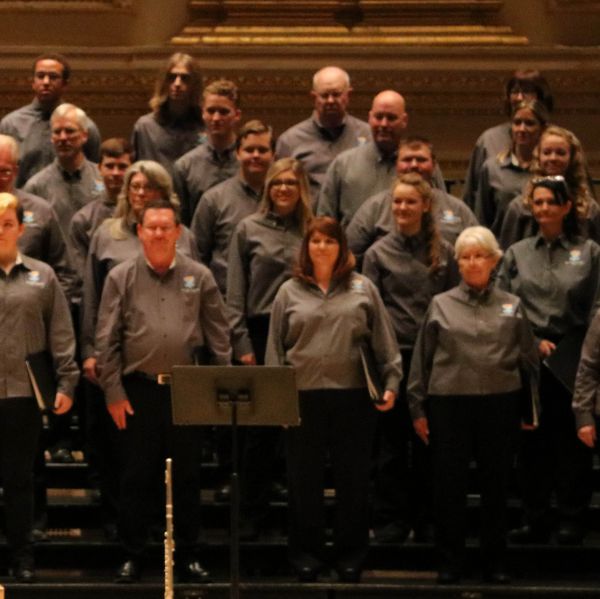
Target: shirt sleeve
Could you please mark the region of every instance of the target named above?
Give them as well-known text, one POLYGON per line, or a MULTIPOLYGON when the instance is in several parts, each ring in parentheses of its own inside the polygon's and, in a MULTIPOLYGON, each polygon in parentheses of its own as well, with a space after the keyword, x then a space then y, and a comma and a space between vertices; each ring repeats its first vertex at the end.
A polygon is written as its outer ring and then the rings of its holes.
POLYGON ((527 385, 529 389, 528 394, 531 398, 535 424, 539 419, 539 415, 541 411, 541 407, 539 393, 539 384, 540 380, 538 343, 533 333, 528 319, 524 309, 520 302, 517 309, 517 314, 519 318, 519 368, 521 373, 523 385, 527 385))
POLYGON ((195 237, 198 251, 201 262, 207 266, 209 265, 212 257, 212 253, 214 246, 214 219, 212 218, 211 209, 209 202, 203 194, 194 213, 191 224, 191 229, 195 237))
POLYGON ((488 158, 485 146, 480 137, 477 141, 471 155, 467 171, 465 177, 465 185, 463 193, 463 199, 470 208, 474 208, 475 202, 475 198, 478 187, 479 176, 482 167, 486 159, 488 158))
POLYGON ((324 180, 319 193, 316 212, 317 216, 329 216, 340 220, 339 204, 340 184, 338 170, 338 157, 330 164, 326 172, 324 180))
POLYGON ((348 243, 348 246, 356 258, 358 266, 364 259, 365 253, 375 240, 375 225, 374 220, 375 212, 371 203, 368 201, 361 205, 352 218, 346 231, 348 243))
POLYGON ((205 340, 214 358, 214 362, 218 365, 230 365, 232 354, 230 339, 230 329, 226 314, 225 305, 212 274, 207 270, 202 286, 202 294, 201 309, 199 317, 205 340))
POLYGON ((83 286, 83 298, 81 332, 81 352, 83 360, 95 356, 95 334, 97 322, 99 305, 106 273, 96 254, 95 248, 95 244, 96 237, 94 237, 87 257, 84 275, 83 286))
POLYGON ((484 226, 491 227, 495 219, 495 209, 493 193, 493 189, 490 184, 489 175, 489 170, 486 163, 481 167, 478 185, 475 195, 474 213, 480 223, 484 226))
POLYGON ((272 366, 282 366, 286 365, 284 342, 286 335, 287 323, 285 318, 287 293, 282 286, 277 293, 273 303, 270 317, 265 359, 265 365, 272 366))
POLYGON ((600 389, 600 312, 596 312, 585 338, 576 377, 572 406, 575 416, 576 426, 578 430, 584 426, 594 425, 594 414, 600 389))
POLYGON ((80 296, 80 288, 81 282, 80 275, 80 271, 73 270, 75 266, 69 256, 64 238, 58 223, 58 218, 52 209, 52 217, 48 221, 48 233, 47 237, 46 258, 47 263, 54 269, 63 290, 68 301, 80 296))

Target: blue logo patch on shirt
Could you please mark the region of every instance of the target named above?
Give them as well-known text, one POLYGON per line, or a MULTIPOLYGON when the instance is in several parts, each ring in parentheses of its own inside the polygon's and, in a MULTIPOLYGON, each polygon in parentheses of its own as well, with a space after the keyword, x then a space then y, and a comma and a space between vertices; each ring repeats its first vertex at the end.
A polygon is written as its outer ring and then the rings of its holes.
POLYGON ((569 259, 566 263, 573 265, 579 265, 583 264, 583 260, 581 255, 581 251, 577 249, 574 249, 569 252, 569 259))
POLYGON ((461 221, 460 217, 454 214, 455 213, 451 210, 443 210, 441 218, 441 222, 449 224, 453 224, 457 223, 461 221))
POLYGON ((366 143, 367 143, 367 138, 363 136, 358 136, 357 139, 358 145, 362 145, 366 143))
POLYGON ((504 316, 514 316, 515 312, 515 308, 514 304, 510 303, 506 303, 501 305, 501 315, 504 316))
POLYGON ((37 286, 41 286, 42 284, 40 272, 35 270, 33 270, 28 273, 27 278, 27 283, 31 285, 37 286))
POLYGON ((364 293, 365 291, 365 287, 364 283, 361 279, 357 278, 355 278, 351 281, 350 286, 350 291, 357 293, 364 293))
POLYGON ((194 275, 188 275, 183 277, 183 290, 186 291, 198 290, 196 279, 194 275))
POLYGON ((94 193, 96 194, 100 194, 104 192, 105 190, 105 186, 102 180, 96 180, 94 183, 94 193))
POLYGON ((23 223, 26 225, 34 224, 35 222, 35 216, 33 212, 29 210, 25 210, 23 213, 23 223))

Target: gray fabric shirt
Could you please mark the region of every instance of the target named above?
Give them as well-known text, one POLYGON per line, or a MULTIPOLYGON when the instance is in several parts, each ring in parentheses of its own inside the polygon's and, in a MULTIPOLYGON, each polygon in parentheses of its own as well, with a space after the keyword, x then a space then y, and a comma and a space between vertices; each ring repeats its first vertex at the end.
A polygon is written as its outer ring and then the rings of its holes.
POLYGON ((232 237, 228 255, 227 288, 227 304, 233 339, 234 356, 237 357, 254 352, 248 333, 247 318, 270 314, 273 301, 278 290, 282 283, 290 278, 299 250, 302 239, 302 233, 294 218, 283 219, 272 213, 256 213, 240 221, 232 237))
POLYGON ((173 177, 174 173, 174 164, 176 160, 203 142, 204 138, 202 121, 200 119, 196 122, 189 120, 183 122, 163 125, 158 122, 152 112, 140 117, 134 124, 131 141, 134 149, 136 160, 152 160, 160 163, 173 177))
POLYGON ((510 120, 484 131, 477 140, 471 155, 465 179, 465 184, 463 192, 463 199, 472 209, 475 205, 475 200, 482 166, 487 159, 494 157, 510 148, 512 143, 511 129, 512 125, 510 120))
POLYGON ((92 236, 101 224, 106 220, 111 217, 115 209, 116 205, 105 193, 102 198, 99 198, 87 204, 75 213, 71 221, 69 235, 78 274, 83 279, 86 261, 92 236))
POLYGON ((225 296, 226 290, 228 259, 228 251, 231 238, 235 228, 242 219, 256 212, 261 196, 242 180, 239 174, 216 185, 203 194, 192 219, 191 229, 195 237, 201 261, 211 269, 221 293, 225 296))
MULTIPOLYGON (((396 229, 395 222, 392 212, 392 198, 391 191, 387 190, 370 197, 357 211, 349 224, 346 232, 350 248, 360 262, 365 252, 375 241, 396 229)), ((471 210, 464 202, 442 190, 434 189, 434 212, 441 235, 452 245, 462 230, 470 226, 474 226, 478 224, 477 220, 471 210)))
MULTIPOLYGON (((139 254, 142 246, 136 232, 136 225, 132 224, 129 229, 123 230, 123 237, 116 240, 111 232, 111 228, 115 221, 111 219, 104 222, 97 230, 92 237, 86 263, 83 285, 83 298, 81 336, 81 352, 83 360, 95 355, 94 340, 98 311, 103 288, 108 273, 116 266, 139 254)), ((182 226, 180 237, 177 242, 177 251, 197 261, 197 252, 193 236, 189 230, 182 226)))
POLYGON ((476 194, 474 212, 480 223, 493 231, 496 236, 500 233, 505 213, 511 200, 523 190, 531 175, 530 170, 521 168, 516 162, 516 158, 509 153, 497 157, 493 157, 485 161, 480 172, 480 178, 476 194))
POLYGON ((220 153, 215 150, 208 141, 188 152, 176 161, 174 168, 174 185, 181 202, 182 220, 185 224, 189 225, 201 196, 209 189, 215 185, 235 175, 238 169, 238 163, 234 146, 231 147, 220 153))
MULTIPOLYGON (((528 206, 523 203, 523 195, 518 195, 509 203, 498 238, 501 248, 506 249, 516 242, 528 237, 536 235, 538 231, 538 226, 528 206)), ((600 243, 600 209, 595 200, 590 200, 589 207, 585 220, 580 221, 580 236, 586 239, 588 238, 600 243)))
POLYGON ((76 212, 85 205, 102 197, 105 191, 103 180, 99 172, 97 165, 85 159, 80 168, 74 173, 68 173, 61 168, 56 158, 53 163, 47 166, 29 180, 23 189, 47 200, 56 212, 61 231, 68 244, 69 250, 73 251, 69 243, 69 232, 71 220, 76 212))
POLYGON ((324 128, 319 123, 314 113, 311 117, 289 128, 278 137, 276 148, 276 158, 292 157, 302 162, 308 175, 313 199, 315 203, 327 169, 336 156, 342 152, 371 140, 371 129, 367 122, 347 114, 342 125, 334 130, 324 128))
MULTIPOLYGON (((0 133, 12 136, 19 144, 19 171, 16 183, 17 187, 21 187, 34 175, 54 160, 55 156, 54 150, 51 140, 50 112, 45 112, 35 98, 32 103, 22 107, 4 116, 0 122, 0 133)), ((88 116, 88 140, 84 146, 84 153, 89 160, 96 163, 100 161, 100 149, 101 139, 99 131, 95 123, 88 116)))
POLYGON ((426 416, 425 403, 428 395, 486 395, 512 392, 522 388, 521 371, 535 387, 538 380, 538 351, 529 322, 523 311, 520 298, 493 286, 481 292, 476 292, 462 282, 456 287, 434 297, 420 329, 413 354, 407 390, 410 412, 413 420, 426 416))
POLYGON ((116 267, 108 274, 99 313, 97 337, 98 359, 101 385, 108 404, 127 397, 122 384, 122 376, 138 371, 148 374, 169 373, 174 365, 189 365, 194 363, 197 348, 205 347, 210 351, 216 364, 229 365, 231 360, 230 334, 222 298, 210 271, 203 265, 178 253, 174 265, 164 276, 160 276, 146 263, 145 255, 141 254, 116 267))
POLYGON ((46 350, 52 355, 57 381, 57 390, 74 399, 74 390, 78 380, 79 372, 74 359, 75 341, 68 304, 52 268, 45 263, 26 256, 19 256, 20 263, 15 265, 8 275, 0 268, 0 345, 3 355, 0 365, 0 398, 33 396, 33 392, 24 362, 27 355, 46 350))
POLYGON ((393 323, 399 345, 403 349, 409 349, 413 347, 422 321, 433 296, 457 285, 460 279, 452 245, 442 240, 440 251, 440 266, 435 272, 431 272, 427 263, 428 251, 422 234, 411 237, 407 237, 398 232, 392 232, 376 242, 365 254, 362 273, 376 284, 393 323))
POLYGON ((572 241, 563 236, 548 244, 540 234, 523 240, 511 246, 505 253, 498 275, 498 282, 501 287, 520 297, 537 339, 548 339, 555 342, 575 327, 587 327, 591 317, 600 306, 600 246, 593 241, 577 238, 572 241))
POLYGON ((572 406, 574 411, 577 430, 578 428, 595 424, 594 416, 600 417, 600 311, 594 315, 584 341, 576 378, 572 406))
POLYGON ((360 347, 363 342, 370 343, 385 389, 397 392, 402 376, 402 363, 390 320, 377 290, 371 281, 361 275, 353 273, 348 288, 341 285, 334 285, 324 294, 319 287, 293 279, 282 285, 274 301, 270 324, 265 363, 269 365, 290 365, 295 367, 297 384, 299 390, 365 388, 366 384, 360 357, 360 347))
POLYGON ((52 267, 58 278, 65 295, 69 298, 76 293, 77 279, 73 266, 69 258, 66 245, 58 223, 57 215, 46 200, 21 190, 15 190, 15 194, 18 198, 23 208, 23 216, 24 232, 18 241, 19 250, 24 254, 47 263, 52 267))

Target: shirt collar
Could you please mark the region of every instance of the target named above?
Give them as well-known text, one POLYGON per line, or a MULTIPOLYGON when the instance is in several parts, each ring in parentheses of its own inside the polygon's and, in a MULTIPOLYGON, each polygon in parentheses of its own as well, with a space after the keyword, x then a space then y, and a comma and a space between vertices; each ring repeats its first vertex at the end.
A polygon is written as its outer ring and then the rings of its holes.
POLYGON ((544 247, 548 246, 552 248, 556 247, 560 245, 565 249, 569 248, 570 244, 569 240, 565 234, 563 233, 553 240, 549 242, 544 238, 542 234, 538 232, 538 233, 535 237, 534 246, 536 249, 540 247, 544 247))
POLYGON ((262 190, 258 193, 245 181, 242 175, 238 172, 237 179, 239 184, 247 195, 258 201, 262 195, 262 190))
POLYGON ((340 125, 336 127, 332 128, 328 128, 322 125, 316 111, 313 111, 312 118, 313 123, 320 133, 324 136, 335 140, 342 134, 345 128, 347 120, 345 115, 340 125))
POLYGON ((490 294, 494 287, 495 282, 492 276, 487 286, 482 290, 477 290, 467 285, 462 278, 458 286, 458 287, 464 299, 465 299, 470 303, 484 303, 489 298, 490 294))
POLYGON ((211 156, 215 162, 222 163, 226 162, 231 159, 232 154, 235 150, 235 142, 221 151, 217 151, 207 138, 206 146, 211 156))
POLYGON ((56 165, 64 181, 71 183, 81 181, 82 177, 82 173, 85 166, 85 160, 83 160, 79 168, 72 172, 66 170, 62 167, 56 158, 56 165))

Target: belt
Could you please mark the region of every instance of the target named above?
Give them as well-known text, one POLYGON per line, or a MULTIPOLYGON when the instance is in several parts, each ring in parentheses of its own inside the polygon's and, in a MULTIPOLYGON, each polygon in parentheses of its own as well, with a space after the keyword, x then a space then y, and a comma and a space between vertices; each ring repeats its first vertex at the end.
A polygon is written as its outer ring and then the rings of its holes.
POLYGON ((153 382, 159 385, 170 385, 171 383, 172 377, 171 373, 149 374, 139 371, 134 371, 132 375, 145 380, 153 382))

